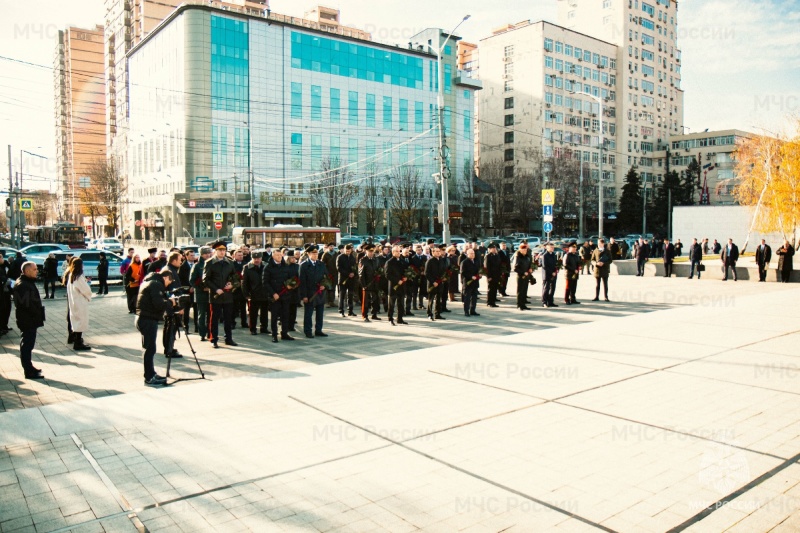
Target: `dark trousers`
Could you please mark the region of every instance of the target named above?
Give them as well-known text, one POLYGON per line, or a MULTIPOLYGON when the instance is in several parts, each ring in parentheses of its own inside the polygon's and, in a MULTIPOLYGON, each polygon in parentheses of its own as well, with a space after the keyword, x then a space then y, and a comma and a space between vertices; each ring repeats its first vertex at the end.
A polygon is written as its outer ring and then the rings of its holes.
POLYGON ((182 317, 179 315, 174 315, 167 318, 162 332, 162 343, 164 356, 173 353, 175 340, 179 326, 182 317))
POLYGON ((737 280, 736 265, 736 263, 732 261, 726 261, 724 265, 724 277, 723 279, 727 280, 728 278, 728 268, 732 269, 733 275, 734 280, 737 280))
POLYGON ((427 283, 424 277, 425 276, 421 276, 417 284, 417 292, 416 296, 417 300, 417 305, 421 310, 423 307, 423 300, 427 295, 427 283))
POLYGON ((554 304, 554 297, 556 286, 557 277, 552 273, 543 272, 542 299, 542 303, 546 305, 550 305, 554 304))
POLYGON ((397 313, 398 319, 402 319, 405 315, 404 310, 404 291, 402 287, 395 289, 391 287, 389 288, 388 303, 388 316, 391 321, 393 319, 395 308, 397 308, 397 313))
POLYGON ((496 305, 497 301, 497 297, 499 286, 499 282, 495 279, 493 279, 488 282, 488 286, 489 290, 487 298, 487 304, 491 306, 492 305, 496 305))
POLYGON ((278 321, 280 318, 280 331, 282 335, 285 335, 290 327, 292 326, 290 318, 291 308, 294 307, 296 313, 296 308, 295 304, 291 302, 289 297, 285 296, 277 300, 273 300, 271 304, 271 331, 273 336, 277 336, 279 331, 278 326, 278 321))
POLYGON ((194 310, 193 315, 195 330, 197 333, 198 328, 197 306, 196 305, 194 292, 190 294, 190 301, 184 312, 182 316, 182 320, 185 328, 188 330, 190 319, 190 311, 194 310))
POLYGON ((602 281, 604 289, 604 297, 608 300, 608 276, 602 276, 596 278, 596 298, 599 298, 601 282, 602 281))
POLYGON ((441 292, 440 287, 430 287, 428 291, 427 299, 428 298, 427 313, 429 316, 440 315, 440 301, 439 303, 441 292))
POLYGON ((56 288, 57 279, 50 280, 46 279, 44 281, 44 291, 46 297, 54 297, 55 292, 56 288))
POLYGON ((125 290, 126 292, 127 304, 129 312, 135 312, 136 308, 136 302, 138 294, 139 287, 130 287, 126 286, 125 290))
POLYGON ((673 263, 671 262, 666 262, 664 263, 665 271, 665 277, 671 277, 673 270, 673 263))
POLYGON ((462 286, 462 300, 465 314, 472 314, 476 312, 478 285, 477 281, 474 280, 470 283, 464 283, 462 286))
POLYGON ((234 325, 237 317, 240 319, 242 327, 247 327, 248 322, 247 311, 247 302, 242 293, 238 292, 234 294, 234 304, 233 302, 234 310, 233 320, 234 325))
POLYGON ((221 304, 212 302, 209 320, 210 325, 209 340, 216 344, 218 341, 218 332, 220 319, 223 320, 225 339, 226 343, 232 341, 232 327, 234 320, 234 311, 232 303, 221 304))
POLYGON ((354 291, 353 287, 354 283, 351 279, 351 281, 347 281, 343 284, 340 283, 338 287, 339 293, 339 313, 345 313, 345 301, 346 303, 346 310, 349 314, 353 312, 354 296, 354 291))
POLYGON ((638 259, 637 257, 637 275, 642 276, 643 277, 646 260, 644 259, 638 259))
POLYGON ((578 277, 573 278, 573 274, 569 273, 565 278, 566 282, 565 293, 565 302, 573 303, 577 300, 575 296, 578 283, 578 277))
POLYGON ((361 312, 363 318, 368 318, 370 315, 375 316, 380 312, 380 301, 379 292, 375 290, 363 290, 362 292, 362 297, 361 312))
MULTIPOLYGON (((327 306, 331 306, 335 305, 336 301, 336 297, 335 293, 336 291, 336 287, 332 287, 331 290, 327 291, 326 296, 326 303, 329 305, 327 306)), ((333 275, 336 276, 336 274, 334 271, 333 275)))
POLYGON ((199 298, 196 305, 196 311, 197 331, 201 337, 208 337, 208 330, 209 320, 208 322, 209 305, 207 296, 199 298))
POLYGON ((11 295, 10 293, 6 293, 3 288, 0 288, 0 330, 4 329, 8 329, 8 325, 12 308, 11 295))
POLYGON ((789 283, 790 278, 791 274, 791 270, 785 269, 784 269, 780 271, 781 275, 780 282, 785 283, 789 283))
POLYGON ((761 282, 765 282, 768 268, 768 265, 764 264, 765 265, 758 265, 759 273, 759 281, 761 282))
POLYGON ((250 300, 246 303, 248 304, 249 320, 249 328, 251 332, 255 332, 257 329, 258 320, 260 314, 260 332, 263 333, 267 332, 269 323, 268 314, 270 303, 267 301, 258 300, 258 301, 250 300))
POLYGON ((404 284, 405 288, 404 289, 405 313, 406 315, 410 314, 412 306, 412 302, 416 304, 416 293, 418 292, 418 288, 416 282, 412 281, 406 281, 404 284))
POLYGON ((524 278, 518 275, 517 278, 517 307, 520 308, 526 307, 527 301, 527 294, 529 283, 529 276, 524 277, 524 278))
POLYGON ((448 283, 444 282, 439 286, 440 292, 440 296, 437 305, 437 309, 440 314, 442 310, 447 309, 447 304, 449 288, 448 283))
POLYGON ((507 290, 507 287, 509 276, 508 274, 502 274, 500 278, 499 285, 498 289, 500 293, 501 294, 505 295, 507 290))
POLYGON ((21 331, 20 348, 20 358, 22 366, 25 372, 32 372, 34 368, 32 362, 32 351, 35 345, 37 334, 37 328, 32 329, 21 331))
POLYGON ((697 276, 699 280, 701 276, 701 272, 698 266, 702 263, 699 261, 692 261, 691 263, 690 276, 688 277, 692 278, 694 277, 695 269, 697 272, 697 276))
POLYGON ((307 335, 312 333, 312 314, 313 316, 313 333, 321 333, 323 326, 323 319, 325 303, 323 298, 317 297, 309 300, 304 307, 304 331, 307 335))
POLYGON ((154 367, 154 357, 156 350, 156 342, 158 326, 158 321, 137 316, 135 320, 136 329, 142 334, 142 353, 144 368, 144 376, 145 380, 149 380, 156 373, 154 367))
POLYGON ((99 277, 98 280, 98 290, 97 294, 108 294, 108 285, 107 278, 108 277, 104 278, 99 277))

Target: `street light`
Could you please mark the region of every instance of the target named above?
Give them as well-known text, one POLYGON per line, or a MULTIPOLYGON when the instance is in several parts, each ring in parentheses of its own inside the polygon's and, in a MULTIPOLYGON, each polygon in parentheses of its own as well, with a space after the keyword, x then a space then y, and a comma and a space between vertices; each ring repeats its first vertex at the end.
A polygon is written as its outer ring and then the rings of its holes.
MULTIPOLYGON (((446 162, 445 144, 443 123, 444 107, 444 80, 442 60, 442 53, 453 34, 461 24, 470 18, 470 15, 465 15, 462 19, 448 34, 443 44, 436 50, 437 60, 437 69, 438 89, 437 93, 438 123, 439 153, 441 183, 442 189, 442 212, 443 240, 445 245, 449 244, 450 240, 449 215, 449 200, 448 179, 450 174, 450 170, 446 162)), ((428 44, 430 48, 433 48, 430 40, 428 44)))
POLYGON ((604 198, 603 175, 603 151, 604 147, 603 124, 603 100, 600 96, 595 96, 590 93, 582 91, 578 92, 571 89, 570 94, 580 94, 589 97, 597 102, 599 107, 599 149, 600 153, 599 162, 598 199, 599 204, 598 223, 598 238, 603 238, 604 234, 603 230, 604 222, 604 198))

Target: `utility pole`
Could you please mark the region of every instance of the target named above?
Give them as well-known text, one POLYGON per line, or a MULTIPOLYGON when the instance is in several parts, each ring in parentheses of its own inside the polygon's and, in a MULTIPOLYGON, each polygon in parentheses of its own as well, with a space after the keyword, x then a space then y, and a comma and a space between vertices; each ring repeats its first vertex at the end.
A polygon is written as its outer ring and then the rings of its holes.
POLYGON ((584 235, 584 208, 583 185, 584 176, 583 173, 583 156, 581 153, 580 169, 579 192, 579 241, 583 241, 584 235))
POLYGON ((8 222, 10 237, 13 243, 15 237, 14 222, 14 214, 15 202, 13 196, 13 178, 11 145, 8 145, 8 158, 9 180, 9 211, 8 222))
POLYGON ((250 187, 249 185, 250 193, 250 204, 251 226, 256 228, 256 213, 254 205, 254 175, 251 167, 250 172, 250 187))
POLYGON ((642 235, 643 239, 646 234, 646 214, 647 192, 647 182, 645 178, 644 183, 643 192, 642 196, 643 200, 643 218, 642 235))
MULTIPOLYGON (((238 212, 238 188, 236 172, 235 171, 233 175, 234 187, 234 209, 233 228, 237 226, 238 212)), ((231 236, 233 230, 231 230, 231 236)))
POLYGON ((672 228, 671 224, 672 216, 672 199, 671 201, 672 192, 671 187, 668 191, 668 222, 667 235, 670 240, 672 239, 672 228))

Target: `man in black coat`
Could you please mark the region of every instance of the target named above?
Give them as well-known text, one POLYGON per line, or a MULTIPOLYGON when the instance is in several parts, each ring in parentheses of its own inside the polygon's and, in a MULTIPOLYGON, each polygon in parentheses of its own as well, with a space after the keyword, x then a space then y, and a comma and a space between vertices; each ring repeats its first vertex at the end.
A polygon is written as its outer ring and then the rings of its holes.
POLYGON ((637 264, 637 276, 644 276, 644 271, 645 265, 649 258, 649 247, 646 240, 640 238, 637 243, 635 253, 637 264))
POLYGON ((299 273, 301 297, 304 304, 304 333, 307 338, 320 337, 328 337, 323 331, 323 322, 326 297, 325 293, 327 289, 322 285, 323 281, 328 275, 327 269, 318 257, 318 249, 314 247, 308 251, 309 259, 300 264, 299 273), (312 316, 314 320, 312 325, 312 316))
MULTIPOLYGON (((290 289, 289 322, 286 330, 294 332, 296 331, 297 311, 300 306, 300 293, 297 287, 294 289, 290 289)), ((287 249, 284 255, 284 259, 289 268, 289 272, 290 278, 295 278, 298 282, 298 287, 299 287, 299 269, 298 258, 296 257, 295 250, 287 249)))
POLYGON ((770 260, 771 260, 772 252, 771 247, 767 245, 765 239, 762 239, 760 244, 757 248, 755 258, 759 273, 759 282, 765 282, 770 260))
POLYGON ((98 273, 98 288, 97 295, 108 295, 108 272, 109 264, 105 252, 99 252, 99 260, 97 269, 98 273))
POLYGON ((38 328, 44 327, 45 313, 36 283, 37 273, 37 266, 32 262, 24 262, 21 267, 21 275, 16 281, 14 289, 14 301, 16 308, 16 322, 21 334, 20 347, 20 358, 26 379, 44 379, 43 372, 32 365, 32 351, 35 345, 38 328))
POLYGON ((498 287, 498 291, 503 297, 507 297, 507 286, 511 270, 511 252, 508 248, 506 242, 501 242, 498 254, 501 260, 501 273, 498 287))
POLYGON ((733 239, 730 238, 727 245, 722 248, 720 257, 723 264, 724 272, 723 282, 728 279, 728 269, 732 268, 734 281, 738 281, 736 269, 736 263, 739 257, 739 253, 738 246, 733 243, 733 239))
POLYGON ((780 273, 780 282, 787 283, 789 282, 793 268, 793 256, 795 253, 795 249, 788 240, 785 240, 784 245, 780 248, 776 252, 779 257, 778 270, 780 273))
POLYGON ((233 296, 232 292, 235 284, 238 284, 239 280, 232 263, 226 256, 227 248, 224 242, 220 241, 211 245, 216 254, 204 264, 203 277, 203 283, 209 290, 211 309, 209 340, 213 343, 214 348, 218 348, 219 337, 218 332, 220 319, 223 319, 225 338, 225 345, 237 346, 232 337, 232 328, 234 319, 233 310, 233 296))
POLYGON ((142 336, 142 352, 144 368, 144 383, 148 386, 155 386, 166 385, 166 378, 160 376, 155 372, 153 360, 156 349, 158 322, 165 318, 172 320, 179 319, 175 314, 180 314, 184 311, 177 306, 177 301, 168 299, 166 293, 166 288, 172 284, 177 278, 173 278, 172 270, 164 269, 158 273, 151 273, 146 276, 137 295, 135 326, 142 336))
POLYGON ((669 238, 664 238, 662 250, 663 262, 665 269, 665 277, 671 277, 673 268, 673 264, 675 255, 674 245, 670 243, 669 238))
MULTIPOLYGON (((334 278, 338 277, 338 274, 336 266, 337 259, 339 254, 337 249, 335 243, 331 242, 325 248, 325 253, 323 254, 321 259, 325 265, 330 275, 334 275, 334 278)), ((335 286, 333 290, 328 291, 327 296, 327 307, 336 307, 335 300, 335 286)))
POLYGON ((414 248, 414 252, 411 256, 410 263, 418 274, 418 278, 413 286, 414 292, 412 296, 412 309, 414 310, 423 309, 423 299, 427 293, 427 288, 424 276, 425 266, 428 259, 424 253, 421 245, 417 244, 414 248))
POLYGON ((336 260, 337 271, 338 273, 337 285, 339 292, 339 313, 343 318, 345 315, 345 301, 347 309, 347 316, 355 316, 353 311, 354 299, 354 293, 356 282, 356 277, 358 270, 356 258, 353 254, 353 245, 347 244, 344 249, 344 253, 339 255, 336 260))
POLYGON ((359 279, 362 290, 362 318, 364 322, 370 322, 370 312, 373 320, 380 320, 377 314, 380 308, 379 291, 380 287, 385 283, 385 278, 382 279, 377 273, 378 265, 374 253, 374 245, 368 244, 364 246, 365 254, 359 261, 359 279))
MULTIPOLYGON (((10 278, 8 277, 9 262, 4 260, 2 254, 0 254, 0 337, 11 331, 8 325, 12 306, 12 300, 11 298, 12 290, 8 283, 10 278)), ((12 278, 15 280, 18 278, 12 278)))
POLYGON ((398 323, 403 324, 408 323, 403 320, 404 314, 404 285, 407 280, 405 276, 405 268, 403 260, 401 258, 401 252, 399 244, 392 247, 392 256, 386 263, 384 268, 387 280, 388 312, 389 321, 394 327, 394 311, 397 307, 398 323))
POLYGON ((444 319, 441 315, 441 287, 443 283, 442 277, 445 272, 445 267, 441 259, 441 255, 443 251, 439 246, 431 248, 432 257, 427 260, 424 271, 426 280, 427 298, 428 298, 427 315, 432 321, 436 319, 444 319))
MULTIPOLYGON (((412 301, 416 304, 417 280, 413 278, 408 278, 404 283, 404 297, 405 307, 404 316, 414 316, 411 311, 412 301)), ((407 243, 402 245, 401 246, 401 259, 405 271, 408 271, 412 266, 411 245, 407 243)))
POLYGON ((539 259, 542 270, 542 306, 548 308, 559 306, 554 302, 554 297, 558 273, 558 259, 554 251, 555 247, 553 242, 548 242, 546 245, 546 250, 539 259))
POLYGON ((701 276, 700 264, 701 265, 703 254, 703 247, 694 237, 693 242, 690 246, 688 254, 691 265, 690 274, 689 279, 692 279, 694 275, 695 269, 697 269, 697 275, 699 280, 701 276))
POLYGON ((475 251, 472 247, 466 250, 466 257, 461 261, 460 268, 460 274, 462 285, 462 299, 465 316, 480 316, 476 311, 477 297, 480 275, 480 267, 478 262, 475 257, 475 251))
POLYGON ((499 307, 497 304, 497 295, 500 283, 502 272, 502 257, 497 251, 497 247, 495 243, 489 243, 488 252, 484 258, 484 267, 487 273, 487 280, 489 290, 487 300, 488 307, 499 307))
POLYGON ((145 268, 146 273, 159 272, 167 265, 167 252, 164 250, 160 250, 158 258, 148 263, 145 268))
POLYGON ((291 323, 290 314, 292 302, 292 292, 300 288, 290 289, 286 286, 286 282, 292 278, 292 273, 284 259, 281 249, 275 248, 272 252, 272 256, 268 261, 262 272, 262 283, 263 289, 268 295, 271 302, 271 330, 274 344, 278 342, 278 320, 280 319, 281 340, 290 341, 296 340, 288 334, 291 323))
MULTIPOLYGON (((248 327, 247 305, 247 301, 242 291, 240 282, 239 287, 234 287, 233 294, 233 303, 234 323, 232 327, 236 329, 236 321, 237 317, 240 319, 242 328, 248 327)), ((234 269, 241 283, 243 279, 244 266, 247 264, 244 259, 244 254, 242 250, 236 250, 233 254, 233 262, 234 269)))
POLYGON ((577 252, 577 242, 571 242, 567 253, 562 259, 565 270, 565 278, 566 282, 565 293, 565 304, 570 305, 581 304, 576 299, 576 291, 581 269, 581 259, 577 252))
POLYGON ((243 268, 242 291, 248 306, 249 327, 251 335, 255 335, 259 333, 269 333, 268 326, 269 322, 268 315, 270 296, 269 290, 264 287, 263 282, 263 274, 264 268, 262 252, 255 251, 251 255, 251 261, 243 268), (260 329, 256 329, 259 322, 259 314, 260 316, 260 329))
POLYGON ((527 303, 527 293, 533 271, 532 256, 527 243, 523 242, 515 253, 512 260, 513 266, 513 270, 517 276, 517 308, 521 310, 528 310, 527 303))
POLYGON ((142 261, 142 269, 145 274, 148 272, 149 265, 153 262, 157 260, 156 254, 159 250, 156 248, 148 248, 148 257, 142 261))

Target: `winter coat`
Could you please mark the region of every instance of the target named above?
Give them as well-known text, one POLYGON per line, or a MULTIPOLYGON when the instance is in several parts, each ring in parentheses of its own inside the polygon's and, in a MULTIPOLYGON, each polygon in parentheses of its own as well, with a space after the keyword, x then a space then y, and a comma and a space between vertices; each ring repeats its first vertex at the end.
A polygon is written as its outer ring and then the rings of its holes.
POLYGON ((610 271, 610 266, 613 260, 612 256, 608 248, 601 250, 597 247, 592 254, 591 260, 595 263, 595 268, 593 273, 595 278, 608 278, 610 271), (603 262, 602 266, 597 265, 598 262, 603 262))
POLYGON ((49 257, 44 260, 42 272, 43 278, 48 281, 56 281, 59 279, 58 266, 58 260, 55 258, 49 258, 49 257))
POLYGON ((73 331, 83 333, 88 331, 89 321, 89 303, 93 295, 92 291, 85 277, 82 275, 74 281, 68 280, 67 287, 67 292, 71 326, 73 331))
POLYGON ((32 330, 44 326, 45 316, 44 306, 42 305, 41 298, 36 285, 36 280, 22 276, 16 281, 13 291, 16 310, 16 320, 17 326, 21 332, 32 330))

